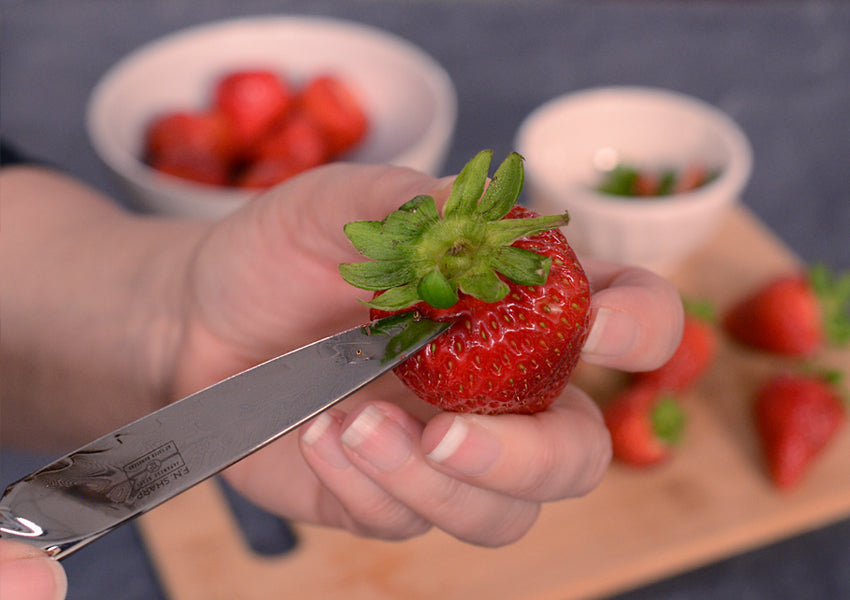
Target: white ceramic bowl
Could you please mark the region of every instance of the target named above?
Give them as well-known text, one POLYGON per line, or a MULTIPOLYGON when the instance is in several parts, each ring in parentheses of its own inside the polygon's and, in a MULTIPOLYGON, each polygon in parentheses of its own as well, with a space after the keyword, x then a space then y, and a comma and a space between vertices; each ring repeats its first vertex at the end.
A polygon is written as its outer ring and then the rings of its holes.
POLYGON ((437 175, 441 169, 453 134, 457 110, 456 91, 444 68, 412 43, 383 31, 357 23, 321 18, 293 16, 261 16, 218 22, 186 29, 149 43, 118 62, 101 78, 92 93, 87 110, 87 126, 90 139, 98 155, 129 187, 140 208, 173 215, 212 218, 223 216, 241 205, 257 192, 205 186, 157 173, 141 162, 144 129, 154 115, 181 108, 202 108, 209 100, 213 83, 227 71, 260 66, 277 70, 296 82, 325 71, 339 75, 357 90, 371 123, 367 137, 346 160, 407 166, 437 175))
POLYGON ((725 113, 698 99, 662 89, 630 87, 608 87, 577 92, 551 100, 532 112, 521 124, 514 145, 525 158, 529 204, 538 211, 548 213, 569 210, 572 220, 564 230, 578 254, 650 268, 667 276, 681 261, 709 240, 748 182, 752 164, 752 150, 744 133, 725 113), (694 162, 719 171, 715 180, 690 192, 640 199, 609 195, 595 191, 605 170, 618 163, 643 169, 664 168, 683 169, 694 162))

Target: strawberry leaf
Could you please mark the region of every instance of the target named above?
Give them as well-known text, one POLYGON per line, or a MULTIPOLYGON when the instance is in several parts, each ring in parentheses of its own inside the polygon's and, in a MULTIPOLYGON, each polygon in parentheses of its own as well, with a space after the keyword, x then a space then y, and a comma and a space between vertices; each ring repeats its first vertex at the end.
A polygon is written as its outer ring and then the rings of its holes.
POLYGON ((448 217, 459 215, 465 216, 473 213, 477 206, 485 187, 487 175, 493 151, 482 151, 467 163, 456 178, 444 209, 444 215, 448 217))
POLYGON ((479 204, 477 211, 486 221, 498 221, 505 217, 518 200, 524 181, 524 173, 522 165, 522 157, 518 154, 512 153, 497 169, 479 204))
POLYGON ((434 199, 426 195, 420 195, 407 202, 398 209, 386 217, 382 223, 384 231, 387 235, 405 238, 419 238, 429 226, 439 219, 434 199))
POLYGON ((389 289, 365 304, 373 308, 389 311, 394 311, 406 308, 420 301, 420 297, 416 286, 412 284, 407 284, 389 289))
POLYGON ((458 279, 459 288, 465 293, 475 297, 485 302, 496 302, 504 298, 509 292, 509 288, 507 284, 499 278, 492 269, 483 268, 478 270, 467 273, 458 279))
POLYGON ((379 260, 386 259, 390 260, 403 258, 406 254, 407 246, 396 243, 393 237, 384 234, 382 224, 377 221, 359 221, 346 224, 343 231, 358 251, 366 257, 379 260))
POLYGON ((385 260, 346 264, 340 265, 340 271, 344 279, 349 283, 362 289, 377 291, 389 289, 412 282, 415 278, 415 274, 407 261, 399 260, 385 260))
POLYGON ((423 301, 437 308, 448 308, 459 300, 459 291, 489 303, 501 300, 508 292, 508 286, 499 274, 520 285, 541 285, 547 281, 551 260, 533 252, 511 247, 516 240, 568 224, 568 214, 529 218, 505 218, 518 200, 524 180, 522 157, 515 153, 510 154, 497 169, 489 185, 486 180, 493 152, 483 151, 470 160, 457 177, 441 217, 431 196, 420 195, 407 202, 381 221, 360 221, 347 224, 343 230, 358 251, 371 261, 341 264, 339 268, 342 277, 354 286, 373 291, 386 291, 368 304, 376 308, 399 310, 423 301))
POLYGON ((546 282, 551 264, 551 259, 527 250, 509 246, 505 246, 498 249, 493 255, 489 264, 497 271, 516 283, 523 285, 541 285, 546 282))
POLYGON ((417 291, 420 297, 427 303, 435 308, 448 308, 454 305, 458 300, 458 296, 456 286, 449 282, 443 274, 437 269, 426 274, 420 281, 417 287, 417 291))
POLYGON ((489 224, 487 231, 487 243, 494 247, 500 246, 511 243, 515 240, 565 225, 569 222, 569 214, 565 214, 523 219, 505 219, 489 224))

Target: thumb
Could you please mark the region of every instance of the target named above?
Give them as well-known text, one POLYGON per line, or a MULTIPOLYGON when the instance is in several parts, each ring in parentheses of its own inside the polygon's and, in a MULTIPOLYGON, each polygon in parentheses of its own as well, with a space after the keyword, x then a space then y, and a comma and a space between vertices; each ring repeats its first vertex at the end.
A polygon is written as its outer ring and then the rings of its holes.
POLYGON ((255 221, 278 224, 278 229, 296 237, 300 251, 323 257, 336 263, 362 259, 342 233, 347 222, 362 220, 382 220, 389 213, 419 194, 433 195, 439 206, 445 201, 451 186, 451 178, 439 179, 408 168, 385 165, 372 165, 345 163, 333 163, 307 172, 291 179, 258 197, 251 208, 262 213, 262 217, 255 221))
POLYGON ((67 581, 65 573, 59 562, 50 558, 42 552, 25 544, 0 540, 0 597, 4 600, 64 600, 67 590, 67 581))

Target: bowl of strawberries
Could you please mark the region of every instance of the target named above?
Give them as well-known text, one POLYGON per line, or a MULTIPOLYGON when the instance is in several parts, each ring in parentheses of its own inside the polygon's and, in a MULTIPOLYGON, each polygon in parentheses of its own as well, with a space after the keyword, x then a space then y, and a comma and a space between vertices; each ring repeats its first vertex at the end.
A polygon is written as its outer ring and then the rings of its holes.
POLYGON ((112 67, 94 87, 87 110, 87 127, 91 142, 101 159, 128 186, 131 199, 139 210, 178 216, 216 218, 226 215, 266 189, 308 169, 333 161, 393 164, 439 174, 454 131, 457 109, 456 91, 447 73, 433 58, 408 41, 378 29, 354 22, 303 16, 260 16, 210 23, 175 32, 138 49, 112 67))
POLYGON ((686 257, 708 241, 722 223, 728 209, 739 201, 752 169, 752 151, 746 135, 728 114, 700 99, 660 88, 616 86, 577 91, 547 101, 526 117, 517 132, 515 147, 526 159, 530 204, 540 212, 569 211, 572 218, 570 241, 580 254, 649 268, 669 275, 686 257))

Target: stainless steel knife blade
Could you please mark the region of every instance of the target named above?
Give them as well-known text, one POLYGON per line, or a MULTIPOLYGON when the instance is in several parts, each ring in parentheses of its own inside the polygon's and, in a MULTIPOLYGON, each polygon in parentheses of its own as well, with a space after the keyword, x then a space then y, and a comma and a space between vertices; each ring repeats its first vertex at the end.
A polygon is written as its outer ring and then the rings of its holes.
POLYGON ((402 362, 450 326, 407 313, 375 321, 332 336, 283 355, 220 382, 165 407, 96 440, 10 485, 0 499, 0 537, 26 542, 59 559, 204 480, 304 423, 402 362))

